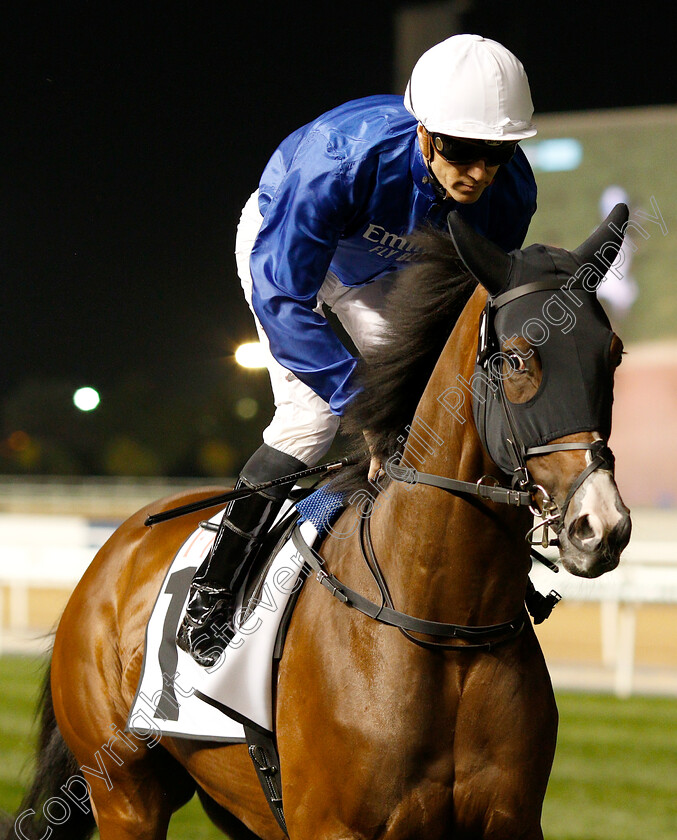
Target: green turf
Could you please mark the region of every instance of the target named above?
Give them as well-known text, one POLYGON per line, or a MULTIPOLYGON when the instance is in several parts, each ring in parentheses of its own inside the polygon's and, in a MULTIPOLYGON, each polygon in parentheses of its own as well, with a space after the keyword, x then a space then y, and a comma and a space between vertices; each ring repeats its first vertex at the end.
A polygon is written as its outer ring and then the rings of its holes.
MULTIPOLYGON (((42 679, 44 664, 42 660, 20 657, 2 656, 0 660, 0 811, 15 813, 19 807, 23 790, 31 774, 33 747, 37 726, 34 722, 34 712, 42 679)), ((215 828, 203 812, 195 796, 192 801, 172 818, 168 840, 223 840, 224 835, 215 828)), ((98 831, 93 837, 99 838, 98 831)))
MULTIPOLYGON (((677 700, 661 698, 635 698, 623 700, 598 695, 560 694, 558 700, 560 711, 560 733, 557 755, 544 808, 543 826, 547 840, 675 840, 677 836, 677 700)), ((39 687, 42 664, 37 660, 15 657, 0 657, 0 809, 14 812, 19 805, 22 788, 29 776, 32 752, 33 710, 39 687)), ((195 799, 172 819, 169 840, 216 840, 223 837, 209 822, 195 799)))
POLYGON ((33 717, 38 693, 43 665, 39 660, 6 656, 0 658, 0 810, 14 811, 21 799, 23 781, 27 778, 31 754, 29 748, 33 717))
POLYGON ((642 838, 673 840, 677 837, 677 700, 661 698, 634 698, 622 700, 606 696, 559 694, 560 727, 557 753, 544 808, 543 826, 546 837, 559 840, 636 840, 642 838))

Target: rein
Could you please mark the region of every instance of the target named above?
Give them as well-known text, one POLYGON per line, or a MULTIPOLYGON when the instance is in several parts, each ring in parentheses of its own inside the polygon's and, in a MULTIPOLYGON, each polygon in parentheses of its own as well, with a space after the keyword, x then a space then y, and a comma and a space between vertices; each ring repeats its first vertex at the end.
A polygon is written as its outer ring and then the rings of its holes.
POLYGON ((398 628, 410 641, 427 648, 454 650, 489 651, 497 645, 513 639, 521 633, 525 624, 524 613, 512 621, 486 626, 464 626, 421 619, 399 611, 395 609, 386 584, 373 552, 368 522, 370 518, 364 517, 360 524, 360 533, 363 556, 382 593, 382 603, 378 605, 352 589, 324 569, 324 560, 305 540, 298 526, 293 531, 292 538, 294 545, 316 575, 317 580, 335 597, 342 603, 352 607, 367 616, 381 623, 398 628), (416 639, 411 632, 467 642, 463 644, 432 642, 416 639))
POLYGON ((485 498, 497 503, 503 503, 516 506, 532 506, 534 501, 532 492, 500 486, 495 476, 482 476, 476 483, 463 481, 433 474, 420 472, 414 468, 406 467, 399 465, 389 465, 387 472, 390 478, 402 482, 412 484, 422 484, 439 488, 453 493, 457 493, 485 498), (496 484, 488 484, 484 482, 491 478, 496 484))
MULTIPOLYGON (((377 621, 396 628, 410 641, 426 649, 444 650, 489 651, 498 645, 516 638, 523 630, 525 623, 524 610, 513 620, 493 625, 471 626, 437 622, 418 618, 396 610, 386 581, 375 553, 371 536, 369 516, 360 519, 360 545, 362 556, 380 591, 382 600, 380 606, 349 587, 324 569, 324 560, 315 549, 306 542, 298 525, 292 531, 292 540, 297 550, 316 575, 316 579, 338 600, 377 621), (416 638, 412 633, 440 637, 450 641, 438 642, 416 638), (453 640, 464 642, 456 645, 453 640)), ((514 506, 527 506, 536 516, 541 514, 534 506, 533 492, 500 486, 494 476, 484 476, 475 483, 417 471, 413 468, 390 464, 387 473, 392 479, 411 484, 424 484, 453 493, 472 496, 514 506), (486 484, 487 479, 492 479, 496 484, 486 484)), ((546 597, 529 588, 527 592, 527 603, 538 624, 547 617, 561 597, 553 591, 546 597)), ((532 548, 532 558, 541 562, 554 572, 560 571, 557 566, 532 548)), ((595 467, 591 464, 579 477, 579 485, 595 467)), ((593 448, 591 443, 581 448, 593 448)))
MULTIPOLYGON (((534 282, 489 298, 480 321, 477 363, 488 372, 490 379, 499 379, 498 392, 500 405, 510 437, 505 437, 504 444, 513 468, 512 487, 503 487, 495 476, 483 476, 474 483, 418 471, 414 468, 390 464, 386 474, 394 480, 411 484, 423 484, 456 494, 476 497, 504 504, 529 507, 533 515, 542 520, 526 533, 527 542, 538 529, 543 528, 542 547, 558 543, 569 505, 575 493, 592 473, 601 468, 613 472, 614 457, 606 441, 553 443, 528 447, 522 441, 500 376, 496 375, 490 362, 491 351, 497 339, 493 333, 493 313, 499 308, 523 296, 542 291, 560 288, 560 284, 547 280, 534 282), (561 506, 552 500, 546 490, 531 480, 526 459, 570 450, 586 450, 590 452, 590 461, 573 481, 561 506), (543 498, 541 508, 537 508, 535 496, 539 490, 543 498), (558 537, 551 542, 548 535, 550 527, 558 537)), ((318 581, 343 603, 350 605, 377 621, 397 627, 409 641, 430 649, 489 650, 496 645, 517 637, 524 627, 524 612, 514 620, 496 625, 472 627, 434 622, 419 619, 396 610, 373 548, 368 516, 360 522, 360 545, 363 557, 381 593, 382 601, 380 606, 352 590, 323 568, 323 559, 305 542, 297 526, 293 534, 294 545, 316 574, 318 581), (451 640, 461 640, 467 644, 427 641, 413 637, 412 633, 436 636, 451 640)), ((561 597, 554 591, 543 597, 529 586, 526 599, 531 613, 538 614, 537 624, 547 616, 561 597), (535 604, 535 611, 528 604, 535 604)), ((532 548, 532 557, 557 572, 558 567, 532 548)), ((483 447, 488 451, 487 441, 482 437, 483 447)))

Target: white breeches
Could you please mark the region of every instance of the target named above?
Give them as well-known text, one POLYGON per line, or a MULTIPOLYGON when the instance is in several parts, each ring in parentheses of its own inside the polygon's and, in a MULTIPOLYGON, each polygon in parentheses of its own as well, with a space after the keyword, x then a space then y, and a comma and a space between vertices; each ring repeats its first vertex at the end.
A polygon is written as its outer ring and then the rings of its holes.
MULTIPOLYGON (((258 335, 267 352, 267 363, 275 404, 275 412, 271 422, 262 435, 266 444, 299 459, 309 466, 314 466, 329 449, 339 426, 339 417, 332 413, 327 403, 292 373, 277 362, 270 352, 267 336, 252 309, 258 335)), ((332 272, 328 272, 318 294, 316 311, 322 314, 322 304, 328 306, 335 314, 361 354, 379 342, 385 322, 384 312, 387 293, 394 278, 390 275, 359 287, 345 287, 332 272)), ((262 222, 257 191, 249 199, 243 209, 237 231, 235 253, 238 272, 247 302, 252 307, 252 281, 249 264, 251 251, 262 222)))

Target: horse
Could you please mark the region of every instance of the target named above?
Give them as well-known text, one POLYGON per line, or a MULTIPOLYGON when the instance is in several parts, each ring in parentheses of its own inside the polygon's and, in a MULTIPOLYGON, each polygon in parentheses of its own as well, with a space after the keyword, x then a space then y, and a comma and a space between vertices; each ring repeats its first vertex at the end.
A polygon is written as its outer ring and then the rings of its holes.
MULTIPOLYGON (((620 246, 628 209, 620 204, 590 238, 573 252, 537 245, 507 255, 451 213, 449 233, 421 233, 418 262, 404 269, 392 293, 389 333, 366 364, 350 422, 354 431, 366 430, 384 469, 368 482, 362 464, 347 468, 341 483, 349 502, 317 550, 331 579, 410 620, 407 629, 378 621, 346 605, 311 578, 304 583, 293 612, 275 683, 275 726, 288 837, 292 838, 396 840, 542 840, 541 811, 556 746, 557 709, 547 666, 524 605, 531 559, 527 536, 537 514, 541 528, 555 532, 561 564, 572 574, 591 578, 614 568, 630 536, 630 517, 616 486, 608 447, 614 369, 621 362, 622 348, 595 296, 595 289, 620 246), (443 638, 433 632, 438 627, 459 629, 443 638)), ((102 840, 164 840, 171 815, 197 793, 213 824, 236 840, 279 840, 285 835, 266 802, 246 746, 161 736, 159 743, 124 730, 140 676, 146 624, 171 559, 199 522, 199 512, 146 528, 147 515, 209 498, 213 487, 160 500, 129 517, 102 547, 71 595, 57 629, 41 704, 41 727, 35 779, 16 820, 0 836, 81 840, 98 828, 102 840)))

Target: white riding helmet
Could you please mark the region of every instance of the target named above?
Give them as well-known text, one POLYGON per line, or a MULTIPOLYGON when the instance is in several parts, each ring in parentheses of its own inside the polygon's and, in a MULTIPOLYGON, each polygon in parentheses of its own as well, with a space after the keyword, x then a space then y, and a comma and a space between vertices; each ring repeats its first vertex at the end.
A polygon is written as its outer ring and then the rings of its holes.
POLYGON ((532 121, 533 107, 528 81, 522 64, 513 54, 498 42, 471 33, 453 36, 434 46, 421 56, 414 67, 404 95, 404 106, 428 131, 457 137, 481 140, 512 141, 525 139, 537 133, 532 121))

